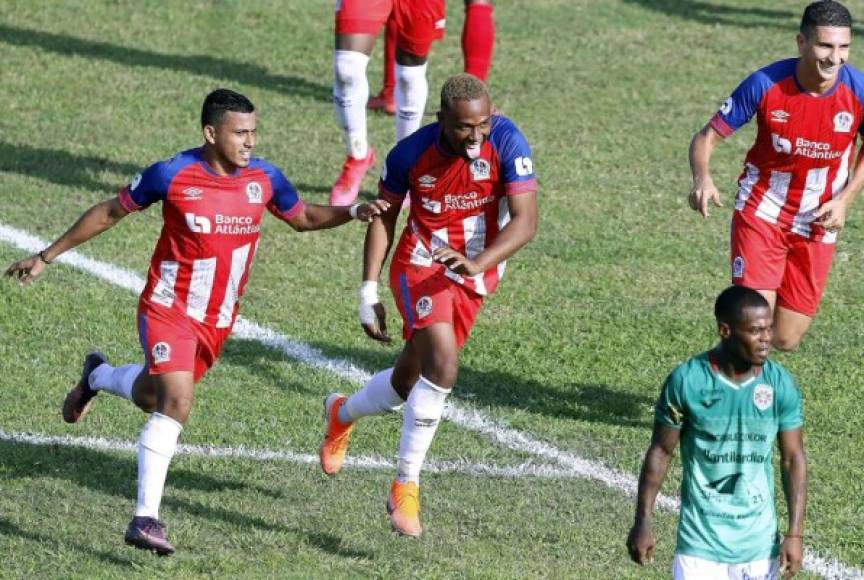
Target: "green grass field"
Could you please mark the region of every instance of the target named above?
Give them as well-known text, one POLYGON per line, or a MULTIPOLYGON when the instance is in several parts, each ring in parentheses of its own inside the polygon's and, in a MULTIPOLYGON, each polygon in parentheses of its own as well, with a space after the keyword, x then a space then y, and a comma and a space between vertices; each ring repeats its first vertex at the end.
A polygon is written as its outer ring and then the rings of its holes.
MULTIPOLYGON (((431 451, 430 463, 463 467, 423 475, 424 538, 411 542, 392 533, 383 507, 393 468, 353 467, 329 481, 313 462, 178 454, 171 467, 161 515, 179 552, 163 559, 123 546, 122 535, 135 503, 135 455, 129 450, 82 445, 95 439, 134 443, 145 417, 124 400, 101 395, 83 425, 64 425, 59 404, 78 376, 84 353, 97 347, 118 363, 139 361, 134 292, 59 263, 31 288, 0 282, 0 578, 277 577, 668 578, 675 537, 675 513, 657 512, 658 555, 654 565, 643 570, 630 563, 623 545, 633 514, 633 497, 596 479, 576 477, 570 457, 635 475, 650 436, 653 400, 671 367, 713 344, 712 300, 728 282, 727 237, 734 182, 753 134, 750 127, 718 149, 712 166, 727 203, 704 221, 686 207, 688 142, 747 72, 795 52, 794 36, 804 2, 778 0, 765 7, 743 0, 498 0, 496 12, 498 40, 490 83, 496 105, 519 124, 533 146, 540 187, 541 228, 537 238, 512 260, 500 291, 486 305, 464 354, 454 406, 478 412, 509 434, 523 434, 531 444, 521 446, 467 421, 443 422, 431 451), (526 466, 552 472, 531 477, 526 466), (557 461, 538 448, 564 453, 557 461)), ((248 94, 259 110, 259 154, 283 168, 307 201, 324 203, 344 153, 330 103, 333 3, 320 1, 170 2, 4 0, 0 22, 0 224, 52 240, 92 203, 112 195, 148 164, 200 143, 199 104, 211 89, 224 85, 248 94)), ((314 456, 321 436, 321 400, 330 391, 353 392, 359 385, 345 372, 321 368, 328 360, 349 362, 368 373, 391 365, 400 345, 382 346, 365 339, 356 322, 355 292, 360 278, 363 227, 353 223, 339 230, 299 235, 269 217, 242 310, 243 317, 317 350, 316 367, 252 339, 229 341, 221 360, 200 384, 195 408, 180 441, 184 444, 314 456)), ((799 352, 776 357, 796 376, 804 392, 810 481, 806 548, 855 570, 864 569, 864 448, 860 407, 864 386, 860 361, 864 320, 864 213, 860 201, 851 213, 820 313, 799 352)), ((150 209, 78 249, 82 255, 144 275, 161 222, 158 209, 150 209)), ((437 90, 448 75, 461 71, 462 2, 449 2, 448 35, 431 53, 428 121, 437 107, 437 90)), ((401 421, 393 415, 360 423, 350 449, 353 457, 394 461, 401 421)), ((373 113, 369 119, 371 142, 382 155, 393 143, 393 120, 373 113)), ((0 243, 0 265, 27 255, 13 243, 0 243)), ((373 93, 381 81, 379 52, 368 68, 373 93)), ((663 492, 675 496, 680 471, 676 465, 663 492)), ((847 2, 854 15, 864 19, 864 1, 847 2)), ((852 63, 864 63, 864 49, 853 44, 852 63)), ((375 191, 375 174, 363 187, 368 197, 375 191)), ((389 301, 390 324, 397 327, 396 312, 389 301)))

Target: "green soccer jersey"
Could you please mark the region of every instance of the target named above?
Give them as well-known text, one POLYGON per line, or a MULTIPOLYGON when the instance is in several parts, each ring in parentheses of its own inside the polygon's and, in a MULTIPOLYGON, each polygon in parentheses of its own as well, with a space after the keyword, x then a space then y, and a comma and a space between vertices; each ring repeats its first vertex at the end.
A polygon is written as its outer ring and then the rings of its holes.
POLYGON ((782 366, 769 360, 748 379, 739 384, 720 374, 711 352, 691 358, 675 369, 666 380, 655 409, 655 420, 664 426, 679 429, 683 471, 681 490, 681 510, 677 539, 677 552, 721 563, 741 563, 777 556, 779 548, 774 500, 773 448, 778 432, 797 429, 803 425, 801 397, 792 377, 782 366))

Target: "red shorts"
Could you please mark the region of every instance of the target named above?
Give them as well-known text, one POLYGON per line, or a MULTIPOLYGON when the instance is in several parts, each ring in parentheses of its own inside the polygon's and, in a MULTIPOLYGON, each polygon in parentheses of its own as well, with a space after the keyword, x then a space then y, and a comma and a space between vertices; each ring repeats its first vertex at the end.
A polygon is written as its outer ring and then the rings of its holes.
POLYGON ((775 225, 755 216, 735 211, 732 219, 731 238, 731 251, 732 283, 758 290, 773 290, 777 292, 777 305, 810 317, 816 314, 831 266, 836 245, 812 240, 791 232, 785 232, 775 225))
POLYGON ((409 266, 402 269, 395 265, 390 270, 390 287, 403 320, 403 337, 406 341, 411 339, 413 332, 439 322, 446 322, 453 326, 457 347, 461 349, 469 335, 483 302, 483 297, 474 293, 463 286, 446 278, 438 272, 430 272, 429 268, 409 266))
POLYGON ((336 7, 336 35, 357 34, 370 34, 376 37, 390 16, 395 19, 397 31, 396 46, 404 52, 424 58, 429 52, 432 42, 443 38, 445 27, 445 0, 337 0, 336 7))
POLYGON ((138 314, 138 326, 139 336, 149 374, 158 375, 176 371, 189 371, 194 373, 194 382, 198 382, 219 357, 223 345, 231 332, 231 328, 218 328, 202 324, 189 318, 158 307, 151 308, 139 303, 138 314))

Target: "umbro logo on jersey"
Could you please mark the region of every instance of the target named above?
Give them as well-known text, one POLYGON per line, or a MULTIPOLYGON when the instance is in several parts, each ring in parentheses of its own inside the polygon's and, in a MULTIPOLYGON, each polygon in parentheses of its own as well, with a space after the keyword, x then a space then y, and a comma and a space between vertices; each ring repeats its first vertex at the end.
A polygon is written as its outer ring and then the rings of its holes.
POLYGON ((183 193, 187 201, 196 201, 201 199, 203 195, 203 191, 199 188, 195 187, 190 187, 183 190, 183 193))
POLYGON ((848 133, 851 129, 854 118, 850 112, 843 111, 836 114, 833 120, 835 132, 841 132, 848 133))
POLYGON ((437 30, 441 30, 445 29, 446 25, 446 19, 438 19, 434 24, 434 28, 437 30))
POLYGON ((780 123, 786 123, 790 116, 790 114, 783 110, 775 110, 771 112, 771 120, 780 123))
POLYGON ((418 179, 418 183, 420 188, 429 189, 434 187, 437 180, 435 177, 427 174, 422 176, 418 179))

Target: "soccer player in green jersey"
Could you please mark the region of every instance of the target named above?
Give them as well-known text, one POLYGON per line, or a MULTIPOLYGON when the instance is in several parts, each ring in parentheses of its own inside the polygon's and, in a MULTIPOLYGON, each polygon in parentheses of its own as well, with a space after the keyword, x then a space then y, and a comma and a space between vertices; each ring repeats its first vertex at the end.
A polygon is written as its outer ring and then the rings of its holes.
POLYGON ((681 364, 668 376, 655 407, 655 422, 651 443, 644 459, 639 480, 635 521, 626 542, 631 558, 641 566, 651 562, 656 541, 651 528, 653 506, 679 439, 682 457, 681 509, 673 569, 673 579, 771 579, 795 576, 803 560, 803 530, 806 496, 806 461, 803 444, 801 396, 791 376, 781 365, 767 359, 772 339, 772 314, 769 304, 759 292, 739 285, 725 289, 716 300, 715 313, 720 341, 716 347, 681 364), (783 487, 788 510, 787 534, 780 537, 775 509, 772 454, 775 438, 780 448, 783 487))

